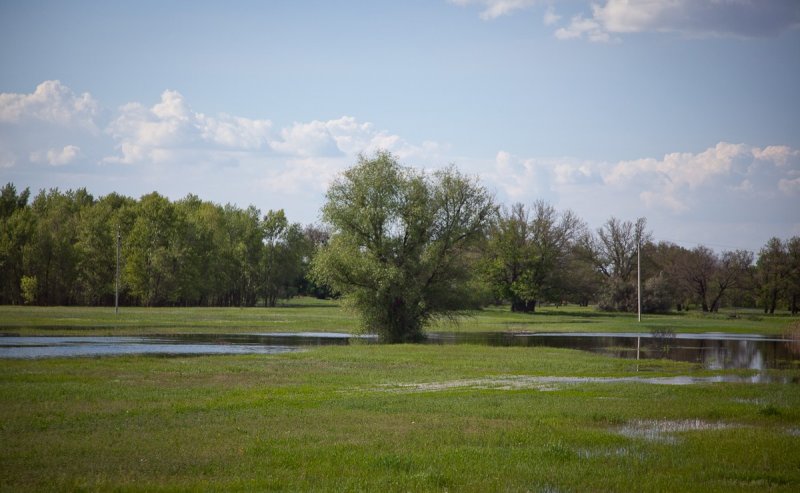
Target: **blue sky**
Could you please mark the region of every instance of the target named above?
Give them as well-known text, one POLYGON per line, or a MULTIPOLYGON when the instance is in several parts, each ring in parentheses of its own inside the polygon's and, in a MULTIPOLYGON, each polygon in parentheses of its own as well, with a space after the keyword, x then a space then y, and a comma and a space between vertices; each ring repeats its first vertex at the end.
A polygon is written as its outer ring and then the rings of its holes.
POLYGON ((213 202, 270 209, 284 208, 292 221, 316 222, 327 184, 362 153, 388 148, 405 164, 431 170, 452 163, 480 179, 505 204, 545 199, 560 209, 572 209, 595 228, 612 215, 628 220, 645 215, 656 238, 694 245, 757 250, 770 237, 800 236, 800 4, 796 0, 433 0, 411 1, 133 2, 0 1, 0 182, 13 182, 19 188, 86 188, 97 196, 115 191, 136 197, 155 190, 176 200, 191 192, 213 202))

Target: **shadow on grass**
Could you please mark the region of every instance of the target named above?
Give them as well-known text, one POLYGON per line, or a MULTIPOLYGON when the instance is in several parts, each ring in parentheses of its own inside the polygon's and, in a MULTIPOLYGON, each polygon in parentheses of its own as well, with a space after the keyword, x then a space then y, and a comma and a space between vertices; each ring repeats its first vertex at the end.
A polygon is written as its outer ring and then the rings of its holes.
MULTIPOLYGON (((330 302, 330 301, 323 303, 306 303, 300 302, 296 303, 290 302, 278 303, 275 308, 302 309, 338 309, 342 306, 337 302, 330 302)), ((266 308, 268 309, 273 307, 258 306, 253 308, 266 308)))

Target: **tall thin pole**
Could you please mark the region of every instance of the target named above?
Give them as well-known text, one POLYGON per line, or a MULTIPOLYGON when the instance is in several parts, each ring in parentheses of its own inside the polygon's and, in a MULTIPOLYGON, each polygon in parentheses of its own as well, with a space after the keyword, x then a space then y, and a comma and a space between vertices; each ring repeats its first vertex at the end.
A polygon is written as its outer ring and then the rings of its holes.
POLYGON ((638 309, 638 321, 641 322, 641 271, 640 252, 640 248, 641 244, 639 239, 637 239, 637 287, 638 309))
POLYGON ((120 275, 120 255, 121 235, 120 228, 118 225, 116 248, 116 265, 115 288, 115 315, 118 315, 119 309, 119 283, 120 275))

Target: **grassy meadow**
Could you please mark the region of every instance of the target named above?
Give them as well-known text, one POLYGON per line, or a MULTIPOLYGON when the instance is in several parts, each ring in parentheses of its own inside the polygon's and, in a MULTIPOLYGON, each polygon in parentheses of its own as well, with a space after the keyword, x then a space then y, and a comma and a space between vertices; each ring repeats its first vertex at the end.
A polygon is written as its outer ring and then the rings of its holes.
MULTIPOLYGON (((60 307, 0 306, 0 334, 39 335, 125 335, 191 333, 305 332, 358 332, 359 326, 356 316, 336 301, 307 298, 296 298, 274 308, 253 307, 245 308, 162 308, 121 307, 117 316, 112 307, 60 307)), ((644 315, 641 324, 635 314, 598 312, 594 307, 563 306, 559 307, 541 307, 533 314, 511 313, 508 307, 501 306, 466 312, 455 321, 441 320, 430 326, 429 331, 464 332, 528 331, 533 332, 646 332, 668 329, 678 332, 722 332, 779 335, 800 318, 785 314, 765 315, 756 310, 727 310, 712 315, 696 311, 659 315, 644 315)))
MULTIPOLYGON (((800 477, 800 366, 770 372, 793 383, 705 383, 690 385, 653 384, 635 378, 721 375, 692 364, 659 360, 623 360, 571 350, 460 345, 358 345, 322 346, 282 355, 199 356, 190 357, 128 356, 20 360, 0 359, 0 491, 680 491, 799 491, 800 477)), ((336 303, 302 299, 274 309, 122 308, 118 317, 111 308, 0 307, 0 325, 4 334, 134 334, 190 332, 356 331, 355 318, 336 303)), ((546 307, 534 315, 513 314, 498 307, 475 312, 457 323, 440 323, 431 330, 480 331, 646 331, 667 327, 679 332, 715 331, 780 334, 797 319, 761 316, 755 313, 646 316, 641 326, 632 315, 601 314, 591 309, 546 307)))

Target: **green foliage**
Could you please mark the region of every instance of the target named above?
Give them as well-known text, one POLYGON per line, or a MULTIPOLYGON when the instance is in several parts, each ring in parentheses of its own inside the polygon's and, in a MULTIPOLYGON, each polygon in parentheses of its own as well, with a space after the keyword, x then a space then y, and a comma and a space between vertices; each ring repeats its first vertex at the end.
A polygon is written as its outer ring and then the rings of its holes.
POLYGON ((264 249, 261 263, 264 274, 263 281, 265 305, 272 307, 276 306, 278 298, 289 298, 297 294, 297 287, 304 270, 304 263, 311 253, 311 246, 298 223, 290 224, 287 219, 283 210, 268 211, 261 224, 264 237, 264 249))
POLYGON ((668 313, 674 302, 674 297, 672 288, 666 276, 660 273, 659 275, 652 277, 645 282, 642 287, 642 309, 643 313, 668 313))
POLYGON ((23 300, 25 304, 31 305, 35 303, 36 298, 36 294, 38 286, 37 278, 34 276, 23 276, 20 283, 21 295, 23 300))
POLYGON ((35 219, 28 204, 29 190, 25 189, 22 193, 17 194, 15 186, 9 183, 3 187, 0 193, 0 303, 7 304, 17 304, 23 301, 20 289, 20 280, 25 271, 24 258, 26 248, 32 237, 35 219))
POLYGON ((483 266, 484 275, 498 298, 510 301, 512 311, 533 312, 538 301, 546 300, 559 302, 564 299, 565 291, 569 283, 566 268, 573 259, 573 252, 579 241, 585 234, 585 225, 570 211, 559 214, 553 207, 538 200, 529 211, 521 204, 515 204, 509 212, 501 214, 491 231, 487 246, 487 253, 483 266))
POLYGON ((757 276, 756 274, 758 300, 765 313, 774 313, 779 304, 783 303, 794 315, 800 312, 800 237, 794 237, 783 242, 778 238, 771 238, 759 253, 757 263, 757 276))
POLYGON ((679 311, 695 304, 710 313, 730 306, 759 307, 769 313, 785 310, 800 313, 800 237, 770 240, 759 253, 755 266, 751 254, 739 251, 717 253, 702 246, 691 250, 668 243, 651 243, 642 219, 629 223, 612 218, 591 239, 580 231, 564 242, 565 223, 583 224, 569 213, 559 214, 543 203, 501 216, 487 235, 486 216, 480 228, 445 220, 479 216, 478 210, 458 210, 459 205, 487 199, 483 189, 451 168, 428 176, 395 165, 385 177, 376 171, 362 182, 381 182, 379 187, 353 189, 353 197, 336 196, 340 203, 350 200, 352 216, 327 211, 344 225, 338 230, 292 224, 282 211, 270 211, 264 216, 254 207, 220 206, 191 195, 174 202, 155 193, 135 199, 113 193, 96 199, 85 190, 40 190, 33 199, 29 190, 18 191, 11 182, 0 189, 0 304, 24 304, 22 280, 25 275, 38 281, 25 296, 39 305, 81 305, 108 306, 114 303, 117 233, 122 242, 120 302, 124 306, 254 306, 263 300, 267 306, 298 293, 322 298, 339 296, 342 284, 329 283, 326 275, 309 276, 310 263, 320 249, 350 271, 381 285, 378 291, 363 286, 359 304, 390 304, 399 292, 410 294, 398 305, 399 317, 382 312, 373 314, 374 320, 427 320, 434 313, 453 313, 460 307, 507 300, 515 310, 529 311, 542 302, 587 304, 599 301, 604 308, 635 310, 635 295, 630 288, 635 276, 635 244, 642 239, 643 309, 662 311, 669 298, 679 311), (357 236, 382 239, 370 245, 357 236), (424 278, 439 264, 431 283, 424 278), (464 238, 452 231, 471 231, 464 238))
POLYGON ((79 302, 78 285, 78 262, 79 254, 77 248, 80 219, 83 212, 92 205, 94 198, 83 189, 63 193, 56 189, 52 189, 46 192, 41 190, 34 199, 31 207, 35 220, 30 237, 23 252, 25 273, 38 277, 38 287, 36 298, 40 303, 59 305, 71 305, 79 302))
POLYGON ((451 167, 428 176, 399 165, 391 154, 380 152, 373 158, 361 157, 357 165, 349 169, 329 188, 323 212, 324 220, 332 226, 332 237, 313 260, 312 273, 315 279, 346 295, 349 302, 359 313, 365 328, 378 333, 386 340, 392 342, 414 341, 420 338, 424 326, 432 317, 451 314, 470 306, 473 293, 468 290, 476 244, 482 240, 489 220, 496 210, 486 190, 451 167))
POLYGON ((610 278, 605 281, 599 295, 598 304, 599 309, 605 311, 632 312, 636 312, 638 308, 637 291, 636 284, 632 282, 614 278, 610 278))

